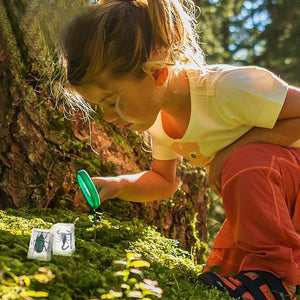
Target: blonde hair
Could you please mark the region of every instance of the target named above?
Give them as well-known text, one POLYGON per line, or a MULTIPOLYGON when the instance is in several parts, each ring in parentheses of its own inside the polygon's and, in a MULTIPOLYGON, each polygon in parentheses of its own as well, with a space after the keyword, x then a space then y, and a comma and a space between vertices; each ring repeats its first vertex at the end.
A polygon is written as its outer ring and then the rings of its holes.
POLYGON ((103 0, 95 4, 87 7, 66 26, 63 32, 59 47, 60 58, 66 70, 67 80, 73 85, 80 85, 92 82, 96 76, 107 68, 113 77, 120 77, 124 75, 131 74, 141 79, 152 68, 166 66, 173 66, 177 68, 196 68, 205 69, 204 55, 197 41, 196 24, 194 15, 195 9, 192 0, 138 0, 134 1, 126 0, 103 0))

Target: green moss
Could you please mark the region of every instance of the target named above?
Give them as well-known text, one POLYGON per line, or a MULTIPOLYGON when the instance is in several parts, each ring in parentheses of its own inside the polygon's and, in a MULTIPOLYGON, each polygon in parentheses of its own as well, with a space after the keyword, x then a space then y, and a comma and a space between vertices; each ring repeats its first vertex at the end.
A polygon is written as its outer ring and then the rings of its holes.
POLYGON ((111 133, 114 140, 115 140, 116 144, 120 146, 122 149, 126 149, 126 147, 123 137, 115 131, 112 131, 111 133))
POLYGON ((0 233, 1 237, 0 258, 1 265, 11 270, 16 275, 36 273, 38 268, 42 266, 47 267, 55 274, 55 278, 45 285, 33 281, 31 289, 49 292, 49 299, 89 299, 95 297, 100 298, 102 294, 106 293, 111 289, 117 289, 120 284, 119 279, 114 275, 118 267, 112 261, 122 259, 126 252, 139 252, 151 264, 150 268, 145 269, 144 274, 147 278, 158 281, 159 286, 163 289, 163 299, 230 299, 226 295, 214 290, 208 290, 197 283, 197 270, 188 254, 177 247, 178 241, 162 237, 153 227, 147 226, 137 219, 122 221, 109 217, 105 213, 100 213, 101 222, 96 225, 96 241, 93 240, 94 234, 93 225, 85 213, 78 209, 74 210, 50 209, 38 209, 30 210, 24 208, 17 210, 9 209, 5 211, 0 211, 0 233), (75 222, 76 252, 70 257, 52 256, 50 263, 26 259, 32 227, 49 229, 53 224, 59 222, 75 222))

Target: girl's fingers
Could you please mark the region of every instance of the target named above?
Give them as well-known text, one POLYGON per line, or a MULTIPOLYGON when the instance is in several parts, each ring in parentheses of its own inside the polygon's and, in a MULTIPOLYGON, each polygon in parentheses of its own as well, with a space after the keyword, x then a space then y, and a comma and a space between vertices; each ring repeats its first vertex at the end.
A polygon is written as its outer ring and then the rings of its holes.
MULTIPOLYGON (((102 202, 107 199, 107 187, 105 190, 106 181, 100 178, 92 178, 93 183, 94 183, 97 190, 99 194, 100 198, 100 203, 104 203, 102 202)), ((80 207, 87 211, 90 211, 90 207, 87 202, 80 188, 81 187, 79 187, 75 194, 73 201, 75 207, 79 206, 80 207)), ((109 193, 108 193, 109 195, 111 194, 109 193)))
POLYGON ((74 198, 74 206, 78 206, 82 208, 87 211, 90 211, 90 209, 89 205, 88 205, 86 200, 83 195, 80 188, 76 191, 74 198))

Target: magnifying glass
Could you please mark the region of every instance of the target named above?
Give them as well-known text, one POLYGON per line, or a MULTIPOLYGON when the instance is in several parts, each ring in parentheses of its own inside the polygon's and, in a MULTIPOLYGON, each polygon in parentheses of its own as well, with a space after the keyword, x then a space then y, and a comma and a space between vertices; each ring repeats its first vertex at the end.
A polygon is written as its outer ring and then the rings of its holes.
POLYGON ((101 202, 96 188, 88 173, 84 170, 80 170, 77 174, 77 177, 79 185, 86 200, 92 211, 93 213, 100 206, 101 202))
POLYGON ((93 215, 94 237, 94 241, 96 241, 96 229, 97 215, 95 210, 100 206, 101 202, 96 188, 88 173, 84 170, 81 170, 77 172, 77 177, 79 185, 86 200, 91 209, 91 214, 93 215))

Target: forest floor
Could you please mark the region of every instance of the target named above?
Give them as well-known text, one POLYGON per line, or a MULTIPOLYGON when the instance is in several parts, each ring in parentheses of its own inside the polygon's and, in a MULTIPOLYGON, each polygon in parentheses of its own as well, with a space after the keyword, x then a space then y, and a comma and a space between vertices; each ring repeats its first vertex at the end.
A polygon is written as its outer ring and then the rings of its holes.
POLYGON ((202 266, 195 266, 191 255, 178 247, 178 241, 163 237, 152 227, 147 226, 137 219, 123 220, 116 219, 104 213, 99 214, 100 221, 96 224, 95 229, 90 216, 78 209, 71 210, 65 209, 29 209, 23 208, 16 210, 12 209, 0 210, 0 295, 1 299, 53 299, 57 300, 86 299, 158 299, 162 290, 161 299, 177 300, 220 299, 231 299, 229 296, 216 290, 210 290, 197 282, 197 276, 201 271, 202 266), (32 228, 50 229, 56 223, 75 223, 75 241, 76 251, 70 256, 64 256, 52 255, 51 261, 41 261, 27 258, 32 228), (131 253, 139 253, 140 257, 131 253))

